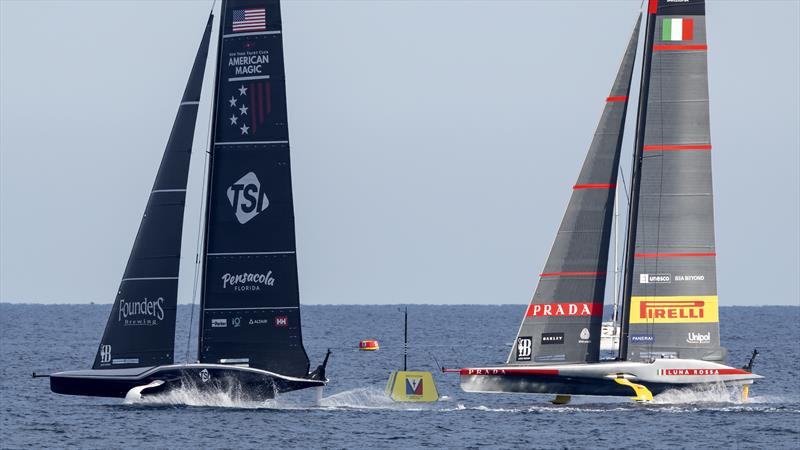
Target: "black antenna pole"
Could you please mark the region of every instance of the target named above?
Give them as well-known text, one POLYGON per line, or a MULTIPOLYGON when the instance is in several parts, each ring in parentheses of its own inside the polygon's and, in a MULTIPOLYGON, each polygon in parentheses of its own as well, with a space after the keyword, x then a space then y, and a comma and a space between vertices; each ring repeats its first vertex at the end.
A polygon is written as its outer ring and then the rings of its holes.
POLYGON ((405 310, 405 315, 404 338, 404 360, 403 371, 407 371, 407 364, 408 342, 408 309, 406 305, 405 310))
POLYGON ((655 31, 657 10, 650 11, 650 4, 657 7, 658 3, 650 2, 648 6, 644 43, 637 118, 636 123, 636 132, 632 164, 631 189, 628 212, 628 218, 624 257, 625 265, 623 275, 623 292, 621 306, 623 314, 620 335, 618 359, 623 360, 627 359, 631 299, 633 284, 633 273, 635 258, 635 248, 639 201, 639 194, 641 178, 641 167, 643 155, 643 148, 647 111, 647 107, 653 46, 655 31))

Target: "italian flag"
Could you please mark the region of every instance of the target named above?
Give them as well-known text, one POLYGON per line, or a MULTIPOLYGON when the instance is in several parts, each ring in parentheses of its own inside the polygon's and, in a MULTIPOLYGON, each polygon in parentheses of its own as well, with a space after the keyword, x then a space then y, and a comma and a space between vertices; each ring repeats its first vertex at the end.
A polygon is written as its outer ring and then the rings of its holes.
POLYGON ((691 41, 693 38, 693 19, 681 18, 665 18, 662 23, 662 41, 691 41))

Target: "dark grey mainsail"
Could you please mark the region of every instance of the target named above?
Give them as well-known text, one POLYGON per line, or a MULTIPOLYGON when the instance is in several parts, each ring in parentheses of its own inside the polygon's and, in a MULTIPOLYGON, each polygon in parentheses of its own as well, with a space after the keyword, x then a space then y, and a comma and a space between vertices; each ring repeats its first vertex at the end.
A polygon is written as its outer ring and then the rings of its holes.
POLYGON ((175 309, 176 311, 182 228, 187 182, 193 138, 213 18, 209 17, 151 193, 108 321, 92 368, 101 369, 153 366, 174 363, 175 309))
POLYGON ((290 162, 280 6, 278 0, 232 0, 223 2, 214 113, 214 126, 208 196, 199 358, 202 363, 243 364, 285 375, 308 376, 309 361, 302 344, 290 162))
POLYGON ((708 82, 704 0, 692 0, 680 2, 650 1, 645 46, 642 91, 635 152, 625 288, 625 307, 621 340, 621 357, 633 360, 649 360, 653 358, 670 357, 716 361, 724 360, 726 350, 720 346, 716 282, 708 82))
POLYGON ((595 362, 599 356, 600 335, 616 182, 628 99, 641 19, 637 21, 580 173, 536 290, 524 317, 513 348, 509 355, 508 364, 543 364, 557 362, 595 362))

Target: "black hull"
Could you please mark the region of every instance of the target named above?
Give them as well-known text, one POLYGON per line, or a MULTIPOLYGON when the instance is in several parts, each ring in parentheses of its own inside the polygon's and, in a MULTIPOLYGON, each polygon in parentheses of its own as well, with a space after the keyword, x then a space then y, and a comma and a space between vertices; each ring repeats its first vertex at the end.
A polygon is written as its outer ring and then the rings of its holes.
POLYGON ((241 399, 247 401, 257 401, 271 399, 278 394, 314 387, 324 386, 327 380, 290 377, 256 369, 219 365, 194 364, 190 365, 176 365, 148 368, 140 373, 133 373, 129 370, 100 370, 65 372, 50 375, 50 386, 52 391, 60 394, 120 398, 125 398, 132 389, 153 384, 153 386, 141 390, 140 394, 144 396, 157 395, 180 389, 191 389, 203 392, 233 392, 241 399))

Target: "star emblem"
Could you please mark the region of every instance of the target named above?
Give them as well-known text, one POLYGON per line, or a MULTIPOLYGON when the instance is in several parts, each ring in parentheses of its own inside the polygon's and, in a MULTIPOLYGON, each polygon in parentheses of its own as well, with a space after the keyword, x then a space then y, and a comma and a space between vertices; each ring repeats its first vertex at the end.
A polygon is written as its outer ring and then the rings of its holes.
POLYGON ((240 94, 240 96, 245 96, 247 92, 248 87, 247 89, 244 85, 241 85, 241 86, 238 90, 240 94))
POLYGON ((230 118, 231 124, 232 125, 238 124, 237 123, 238 118, 234 115, 233 114, 230 118))
POLYGON ((232 96, 230 100, 229 98, 229 102, 231 107, 235 107, 237 102, 236 98, 232 96))
POLYGON ((246 116, 248 109, 249 108, 243 105, 239 108, 241 114, 246 116))
POLYGON ((241 128, 240 128, 242 132, 242 135, 246 135, 250 133, 248 133, 249 127, 245 124, 243 124, 241 128))

